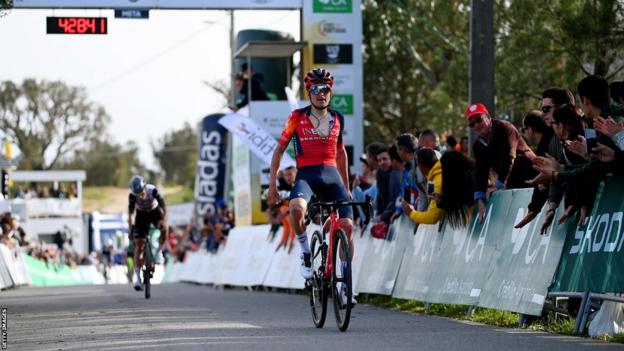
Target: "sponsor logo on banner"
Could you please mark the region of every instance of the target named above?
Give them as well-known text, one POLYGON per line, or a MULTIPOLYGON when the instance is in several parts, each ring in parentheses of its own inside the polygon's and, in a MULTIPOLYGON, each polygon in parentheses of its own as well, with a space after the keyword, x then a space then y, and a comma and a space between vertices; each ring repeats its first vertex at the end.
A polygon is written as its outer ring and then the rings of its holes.
MULTIPOLYGON (((218 121, 223 126, 243 142, 250 150, 254 154, 267 164, 271 164, 271 159, 274 151, 277 146, 277 140, 262 127, 249 118, 243 115, 235 113, 228 113, 218 121)), ((293 165, 296 163, 286 154, 281 163, 286 166, 293 165)))
POLYGON ((352 92, 354 87, 353 79, 354 71, 352 66, 343 66, 330 69, 330 70, 334 78, 334 86, 333 90, 337 93, 344 92, 352 92))
POLYGON ((202 122, 202 130, 200 140, 199 159, 197 163, 197 168, 195 188, 195 210, 197 215, 202 216, 209 210, 215 213, 215 204, 218 199, 222 199, 224 194, 225 182, 226 146, 226 139, 227 131, 217 123, 224 114, 214 114, 204 118, 202 122))
POLYGON ((339 111, 344 115, 352 115, 354 110, 353 103, 353 95, 347 94, 334 94, 331 99, 331 107, 339 111))
POLYGON ((334 34, 345 34, 347 33, 347 29, 342 23, 338 22, 335 22, 323 20, 318 23, 318 28, 319 32, 322 36, 326 36, 334 34))
POLYGON ((318 13, 352 13, 352 0, 313 0, 313 12, 318 13))
POLYGON ((314 44, 313 53, 314 51, 314 64, 353 64, 353 48, 351 44, 314 44))

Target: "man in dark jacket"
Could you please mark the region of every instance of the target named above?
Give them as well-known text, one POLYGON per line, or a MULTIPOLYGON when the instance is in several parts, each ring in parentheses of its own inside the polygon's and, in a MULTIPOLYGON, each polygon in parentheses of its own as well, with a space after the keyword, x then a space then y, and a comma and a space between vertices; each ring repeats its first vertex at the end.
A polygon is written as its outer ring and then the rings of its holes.
POLYGON ((474 198, 479 207, 479 221, 482 222, 485 215, 488 187, 490 169, 496 173, 496 178, 493 191, 505 189, 528 187, 525 182, 533 177, 537 173, 533 170, 531 161, 536 157, 513 124, 507 121, 493 119, 484 105, 480 103, 470 104, 465 113, 465 117, 471 130, 478 135, 473 145, 473 151, 476 161, 475 189, 474 198))
MULTIPOLYGON (((544 119, 544 115, 542 111, 529 111, 523 118, 521 131, 528 142, 536 146, 535 153, 538 156, 544 156, 548 152, 550 143, 554 135, 553 130, 546 123, 544 119)), ((528 206, 528 210, 523 219, 515 225, 515 228, 521 228, 532 221, 540 212, 548 196, 546 185, 539 185, 534 188, 531 201, 528 206)))

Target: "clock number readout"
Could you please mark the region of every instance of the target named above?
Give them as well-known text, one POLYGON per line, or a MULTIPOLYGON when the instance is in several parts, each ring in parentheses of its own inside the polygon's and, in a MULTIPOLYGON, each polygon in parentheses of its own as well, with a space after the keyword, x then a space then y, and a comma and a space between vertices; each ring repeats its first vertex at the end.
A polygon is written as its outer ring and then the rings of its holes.
POLYGON ((107 34, 107 17, 47 17, 47 34, 107 34))

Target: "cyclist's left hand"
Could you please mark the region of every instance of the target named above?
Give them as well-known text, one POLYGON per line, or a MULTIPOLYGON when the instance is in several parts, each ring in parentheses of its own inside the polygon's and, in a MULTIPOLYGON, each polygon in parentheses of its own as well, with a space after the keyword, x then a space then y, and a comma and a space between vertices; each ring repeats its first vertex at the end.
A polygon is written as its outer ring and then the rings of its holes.
POLYGON ((353 201, 353 196, 351 190, 347 190, 348 197, 349 201, 353 201))

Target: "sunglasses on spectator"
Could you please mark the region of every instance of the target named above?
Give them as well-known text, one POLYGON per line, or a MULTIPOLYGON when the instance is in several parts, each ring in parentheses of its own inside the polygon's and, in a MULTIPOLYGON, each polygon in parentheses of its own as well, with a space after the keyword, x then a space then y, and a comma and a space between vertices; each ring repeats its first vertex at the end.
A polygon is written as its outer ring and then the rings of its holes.
POLYGON ((555 108, 555 105, 545 105, 541 107, 541 111, 545 114, 549 113, 551 110, 555 108))
POLYGON ((481 124, 483 121, 483 117, 479 116, 480 117, 476 117, 469 120, 468 126, 471 128, 475 127, 477 124, 481 124))
POLYGON ((317 85, 310 88, 310 94, 317 95, 321 93, 327 93, 331 92, 331 87, 328 85, 317 85))

